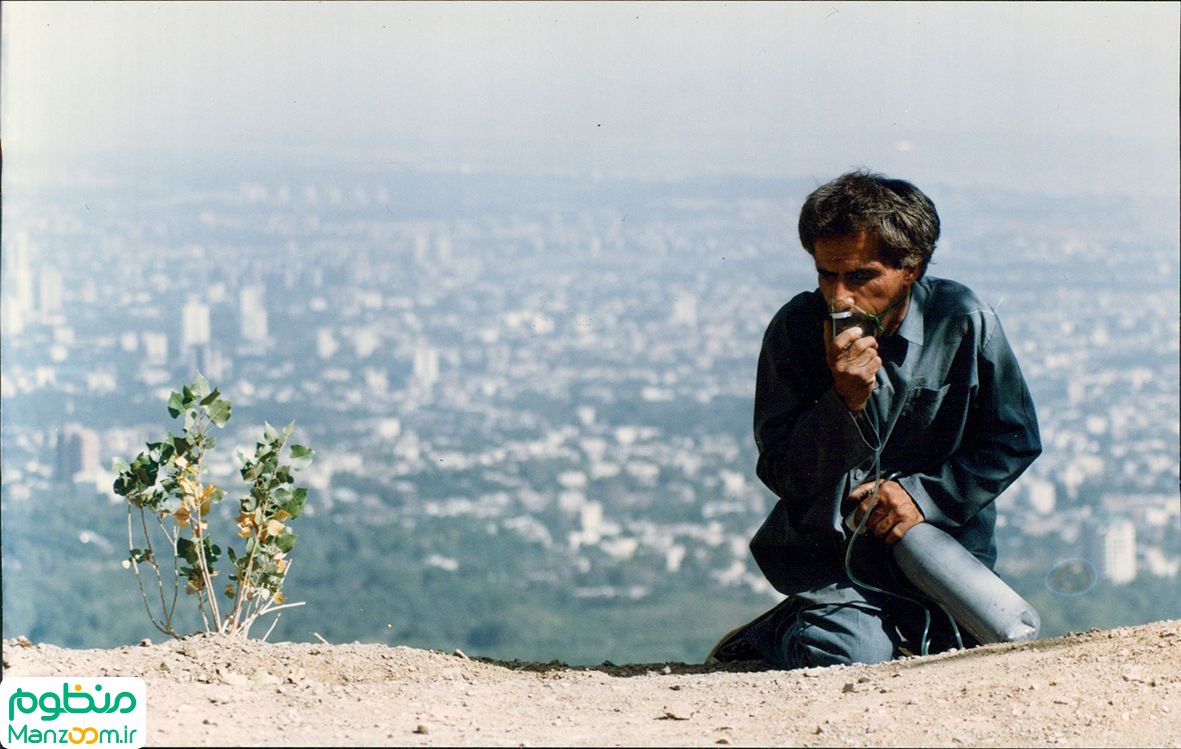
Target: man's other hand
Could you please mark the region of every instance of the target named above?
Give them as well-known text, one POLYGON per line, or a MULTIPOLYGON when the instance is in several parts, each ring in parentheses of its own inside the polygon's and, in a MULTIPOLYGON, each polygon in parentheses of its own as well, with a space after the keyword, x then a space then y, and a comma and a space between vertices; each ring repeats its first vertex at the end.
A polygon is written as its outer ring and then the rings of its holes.
POLYGON ((878 354, 878 342, 876 338, 864 335, 860 327, 849 328, 832 339, 832 320, 824 320, 824 335, 827 365, 832 373, 836 392, 851 413, 856 414, 861 412, 876 385, 876 374, 883 362, 878 354))
MULTIPOLYGON (((924 521, 923 515, 907 491, 895 481, 882 481, 879 488, 877 499, 866 526, 876 537, 891 545, 901 539, 910 528, 924 521)), ((848 497, 859 504, 855 511, 855 521, 859 524, 865 513, 869 508, 873 490, 873 481, 857 486, 848 497)))

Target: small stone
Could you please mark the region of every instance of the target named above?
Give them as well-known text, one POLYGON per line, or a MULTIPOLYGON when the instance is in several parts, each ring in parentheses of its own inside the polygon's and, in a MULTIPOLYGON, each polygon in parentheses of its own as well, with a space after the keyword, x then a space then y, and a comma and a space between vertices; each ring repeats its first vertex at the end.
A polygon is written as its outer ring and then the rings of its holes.
POLYGON ((681 705, 673 705, 671 706, 664 706, 663 711, 662 719, 679 720, 689 720, 693 712, 687 706, 681 705))
POLYGON ((429 728, 424 724, 418 724, 412 733, 423 735, 429 734, 429 728))
POLYGON ((870 678, 866 676, 862 676, 858 678, 857 683, 863 684, 866 683, 870 682, 870 678))
POLYGON ((458 657, 464 660, 471 660, 461 649, 456 649, 453 654, 456 657, 458 657))
POLYGON ((669 675, 673 672, 672 671, 670 666, 666 665, 660 672, 664 675, 669 675))
POLYGON ((817 725, 813 731, 814 734, 819 735, 825 733, 825 729, 822 725, 817 725))
POLYGON ((221 675, 222 681, 229 686, 247 686, 251 681, 245 675, 235 672, 228 672, 221 675))
POLYGON ((856 687, 854 683, 848 682, 843 685, 842 690, 843 693, 852 693, 856 691, 856 687))
POLYGON ((32 642, 25 635, 21 635, 16 638, 16 642, 19 646, 27 648, 32 647, 32 642))
POLYGON ((721 745, 728 745, 731 743, 730 742, 727 738, 723 737, 718 739, 717 739, 715 743, 721 745))

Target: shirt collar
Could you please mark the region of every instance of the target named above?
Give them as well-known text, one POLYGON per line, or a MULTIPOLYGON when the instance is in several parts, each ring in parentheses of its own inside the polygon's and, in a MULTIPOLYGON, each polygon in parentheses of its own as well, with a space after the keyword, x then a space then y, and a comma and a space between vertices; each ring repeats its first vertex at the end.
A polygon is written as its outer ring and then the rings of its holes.
POLYGON ((929 295, 929 290, 925 278, 918 281, 912 286, 910 300, 906 315, 895 333, 908 341, 921 346, 924 341, 924 311, 929 295))

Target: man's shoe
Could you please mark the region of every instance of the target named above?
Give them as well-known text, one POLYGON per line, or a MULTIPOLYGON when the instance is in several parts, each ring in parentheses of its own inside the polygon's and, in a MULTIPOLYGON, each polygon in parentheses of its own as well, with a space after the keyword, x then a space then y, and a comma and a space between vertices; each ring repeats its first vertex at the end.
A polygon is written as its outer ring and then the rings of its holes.
POLYGON ((725 634, 711 650, 704 661, 705 666, 723 663, 758 661, 767 662, 762 653, 746 639, 745 634, 754 626, 776 614, 783 608, 792 602, 790 596, 771 609, 765 612, 749 622, 734 629, 725 634))
POLYGON ((719 641, 711 650, 704 661, 705 665, 746 661, 756 661, 763 660, 762 655, 745 639, 744 635, 751 622, 732 630, 722 637, 719 641))

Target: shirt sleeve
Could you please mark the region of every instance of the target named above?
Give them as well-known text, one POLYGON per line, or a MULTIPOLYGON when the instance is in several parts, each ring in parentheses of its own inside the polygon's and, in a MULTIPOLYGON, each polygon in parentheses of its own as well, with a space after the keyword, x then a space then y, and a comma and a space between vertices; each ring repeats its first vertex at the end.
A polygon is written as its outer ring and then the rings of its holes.
POLYGON ((989 312, 990 321, 983 333, 987 336, 977 355, 977 389, 960 445, 947 461, 930 472, 922 472, 902 477, 897 480, 914 500, 928 522, 945 529, 954 529, 966 523, 1004 491, 1041 453, 1039 430, 1031 397, 1015 357, 994 313, 989 312))
POLYGON ((818 384, 814 373, 809 373, 807 363, 811 359, 790 342, 780 315, 776 317, 765 335, 758 366, 754 414, 754 434, 759 453, 756 470, 763 483, 793 509, 812 498, 830 495, 849 470, 863 463, 872 451, 862 432, 870 427, 863 413, 854 417, 839 398, 829 379, 818 384))

